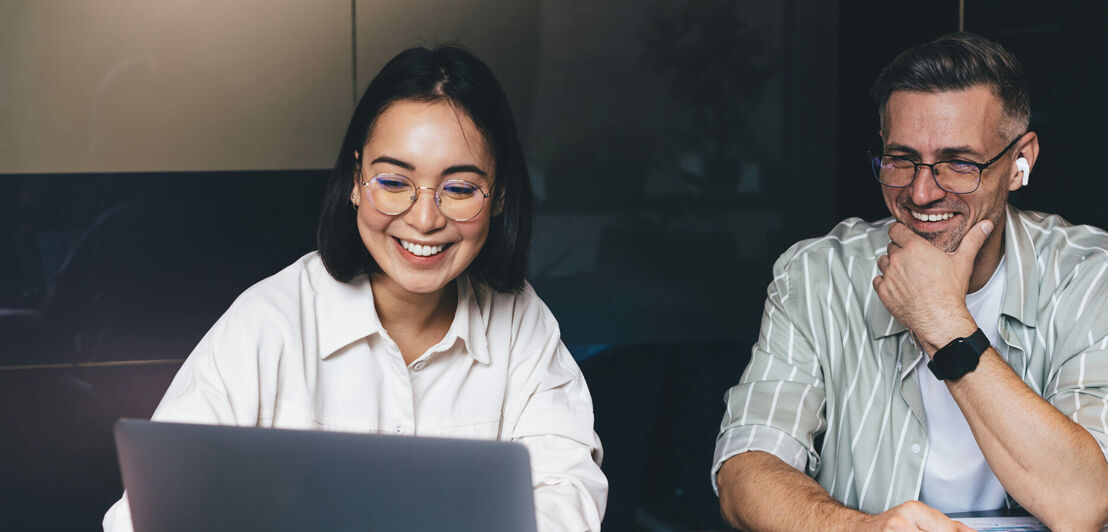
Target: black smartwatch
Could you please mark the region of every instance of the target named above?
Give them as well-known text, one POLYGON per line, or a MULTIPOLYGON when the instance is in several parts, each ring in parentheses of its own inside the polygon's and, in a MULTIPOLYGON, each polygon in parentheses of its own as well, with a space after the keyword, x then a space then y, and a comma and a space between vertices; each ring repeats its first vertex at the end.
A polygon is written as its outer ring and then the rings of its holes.
POLYGON ((975 370, 979 362, 980 357, 990 345, 988 337, 978 328, 973 334, 968 337, 955 339, 936 352, 927 366, 938 380, 956 380, 975 370))

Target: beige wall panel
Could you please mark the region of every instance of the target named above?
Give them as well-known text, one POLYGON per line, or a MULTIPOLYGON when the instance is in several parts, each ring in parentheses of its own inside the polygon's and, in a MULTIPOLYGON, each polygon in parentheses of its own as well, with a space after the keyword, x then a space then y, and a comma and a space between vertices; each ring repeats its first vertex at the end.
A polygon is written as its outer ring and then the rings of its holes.
POLYGON ((126 1, 9 0, 0 2, 0 173, 101 172, 324 168, 332 165, 352 108, 351 4, 349 0, 186 0, 126 1))

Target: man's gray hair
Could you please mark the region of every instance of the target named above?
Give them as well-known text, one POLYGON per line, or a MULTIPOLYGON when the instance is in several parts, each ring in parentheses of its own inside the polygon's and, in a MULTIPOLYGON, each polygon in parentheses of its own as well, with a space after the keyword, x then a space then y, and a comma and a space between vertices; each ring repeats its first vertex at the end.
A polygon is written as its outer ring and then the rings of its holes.
POLYGON ((882 131, 885 126, 885 107, 893 91, 939 92, 964 90, 981 85, 989 87, 1002 101, 1004 110, 1010 119, 1009 124, 999 133, 1007 139, 1012 139, 1028 130, 1031 112, 1028 83, 1019 60, 1000 44, 971 33, 952 33, 930 42, 905 50, 883 69, 870 91, 877 102, 882 131))

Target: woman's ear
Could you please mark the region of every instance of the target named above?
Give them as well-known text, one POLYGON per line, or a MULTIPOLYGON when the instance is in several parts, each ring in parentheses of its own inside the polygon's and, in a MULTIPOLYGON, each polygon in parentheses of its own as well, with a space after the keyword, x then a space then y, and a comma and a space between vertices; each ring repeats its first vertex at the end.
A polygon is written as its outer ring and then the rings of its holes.
POLYGON ((500 215, 503 211, 504 203, 504 196, 501 192, 500 195, 499 193, 494 201, 492 217, 496 217, 500 215))
POLYGON ((362 163, 360 158, 360 154, 358 151, 354 151, 354 159, 352 167, 353 171, 353 175, 352 178, 355 184, 361 184, 362 168, 362 163))
POLYGON ((360 155, 358 151, 354 151, 354 159, 353 186, 350 198, 352 204, 355 210, 358 208, 360 195, 360 180, 361 168, 360 155))

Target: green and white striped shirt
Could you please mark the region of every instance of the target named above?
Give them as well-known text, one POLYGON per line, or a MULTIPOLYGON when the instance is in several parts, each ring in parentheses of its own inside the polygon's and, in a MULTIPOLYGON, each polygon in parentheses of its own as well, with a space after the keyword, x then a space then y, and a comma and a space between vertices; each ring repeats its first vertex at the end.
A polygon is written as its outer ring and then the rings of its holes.
MULTIPOLYGON (((877 513, 918 497, 928 450, 925 416, 918 380, 910 374, 926 357, 905 327, 891 316, 872 288, 872 279, 879 274, 875 260, 887 251, 889 218, 873 224, 854 218, 840 222, 828 236, 799 242, 777 260, 768 293, 759 339, 739 383, 724 394, 727 407, 717 440, 712 482, 725 459, 750 450, 768 451, 814 478, 837 500, 868 513, 877 513), (823 447, 816 449, 816 437, 823 434, 823 447)), ((998 352, 1029 387, 1092 434, 1108 457, 1108 232, 1089 226, 1072 226, 1059 217, 1008 207, 1005 231, 1006 282, 1000 319, 998 352)))

